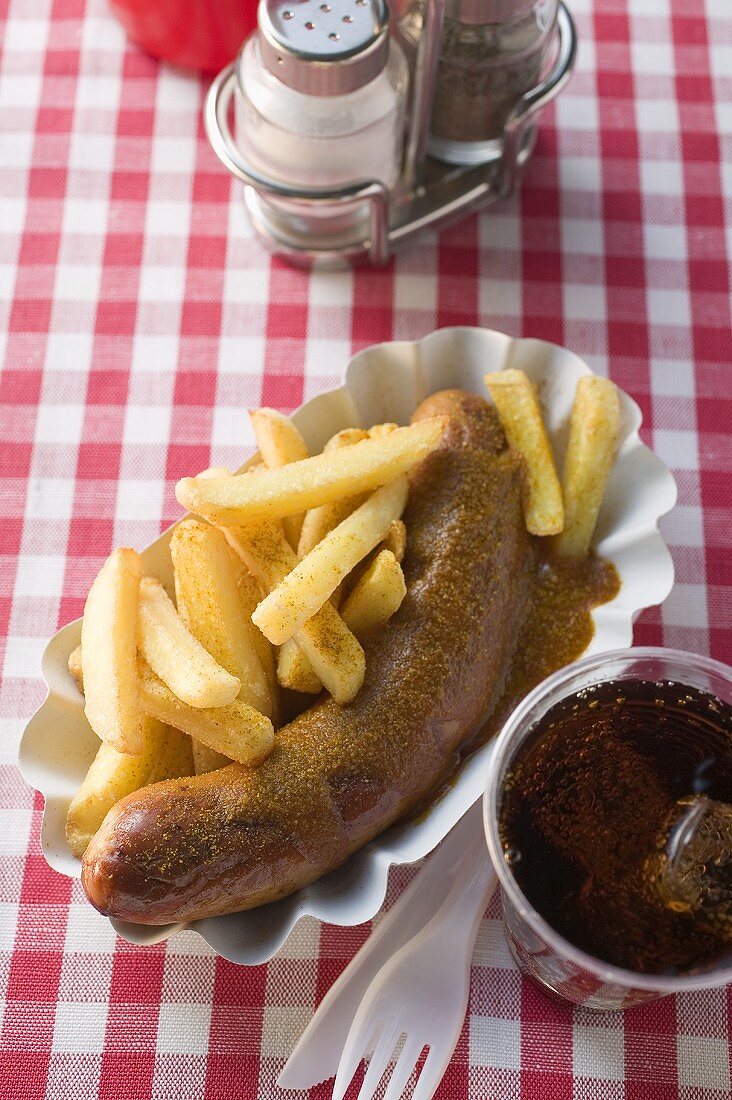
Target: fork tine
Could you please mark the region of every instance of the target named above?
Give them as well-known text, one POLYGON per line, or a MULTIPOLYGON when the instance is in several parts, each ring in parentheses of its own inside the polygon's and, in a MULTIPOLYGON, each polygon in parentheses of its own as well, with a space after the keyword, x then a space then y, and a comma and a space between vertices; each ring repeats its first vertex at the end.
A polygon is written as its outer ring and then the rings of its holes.
POLYGON ((375 1021, 368 1032, 361 1034, 359 1029, 354 1029, 353 1023, 346 1041, 337 1072, 332 1095, 332 1100, 342 1100, 362 1059, 365 1055, 382 1025, 380 1021, 375 1021))
POLYGON ((395 1066, 386 1092, 382 1100, 399 1100, 404 1089, 415 1067, 423 1046, 419 1041, 408 1034, 395 1066))
POLYGON ((386 1068, 400 1033, 396 1026, 386 1027, 381 1035, 371 1058, 357 1100, 371 1100, 386 1068))
POLYGON ((412 1100, 431 1100, 443 1076, 455 1047, 448 1044, 447 1050, 442 1044, 440 1048, 430 1048, 412 1096, 412 1100))

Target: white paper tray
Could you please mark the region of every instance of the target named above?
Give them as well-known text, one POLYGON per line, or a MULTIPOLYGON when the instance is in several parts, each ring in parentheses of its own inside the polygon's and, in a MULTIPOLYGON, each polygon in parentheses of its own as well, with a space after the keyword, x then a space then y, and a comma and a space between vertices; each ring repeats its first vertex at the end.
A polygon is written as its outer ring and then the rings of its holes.
MULTIPOLYGON (((420 341, 387 343, 366 349, 351 359, 342 387, 315 397, 293 415, 312 452, 318 452, 333 433, 346 426, 365 426, 384 421, 407 422, 418 403, 432 392, 456 386, 486 395, 483 373, 510 367, 523 368, 539 388, 548 429, 560 464, 566 443, 568 418, 578 377, 591 372, 581 359, 565 349, 534 339, 513 339, 497 332, 475 328, 454 328, 437 331, 420 341)), ((356 925, 373 917, 384 902, 389 866, 414 862, 430 852, 482 792, 490 745, 466 760, 457 780, 420 820, 393 827, 357 853, 341 868, 286 899, 255 910, 181 925, 156 928, 112 921, 120 935, 135 943, 153 943, 184 927, 193 927, 221 956, 246 965, 269 960, 301 917, 309 915, 333 924, 356 925)), ((595 633, 586 655, 632 644, 632 622, 642 609, 662 602, 673 583, 673 561, 657 529, 658 519, 674 505, 677 489, 669 470, 638 438, 641 415, 637 405, 621 391, 620 448, 608 484, 594 542, 597 552, 615 564, 622 582, 617 597, 593 611, 595 633)), ((80 865, 67 848, 64 831, 67 808, 99 745, 85 720, 82 700, 67 669, 67 658, 80 639, 79 619, 65 627, 49 642, 41 666, 50 694, 28 724, 20 748, 20 763, 25 780, 45 796, 42 848, 49 865, 64 874, 79 877, 80 865)), ((144 567, 165 580, 170 579, 169 530, 143 553, 144 567)))

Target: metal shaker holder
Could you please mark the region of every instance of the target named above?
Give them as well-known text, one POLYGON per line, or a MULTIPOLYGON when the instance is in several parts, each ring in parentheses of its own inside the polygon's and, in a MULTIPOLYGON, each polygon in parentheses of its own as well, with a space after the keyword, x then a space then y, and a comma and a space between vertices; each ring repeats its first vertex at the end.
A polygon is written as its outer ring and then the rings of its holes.
POLYGON ((500 157, 488 163, 466 167, 444 164, 426 155, 434 81, 446 0, 426 0, 422 28, 415 59, 403 164, 398 184, 390 189, 379 181, 369 180, 336 189, 295 187, 263 174, 245 159, 233 136, 228 118, 237 82, 237 62, 233 62, 216 77, 207 96, 204 114, 205 128, 214 151, 226 168, 245 185, 245 202, 256 233, 268 248, 300 266, 335 266, 366 261, 383 266, 394 252, 413 240, 420 232, 444 226, 510 195, 535 146, 537 114, 557 95, 570 77, 576 54, 576 29, 565 3, 559 2, 556 21, 557 46, 553 66, 545 78, 519 98, 506 119, 500 157), (364 211, 365 217, 352 217, 351 230, 340 240, 319 233, 320 215, 327 209, 342 210, 346 221, 348 212, 364 211), (286 212, 291 203, 297 214, 291 217, 286 212))

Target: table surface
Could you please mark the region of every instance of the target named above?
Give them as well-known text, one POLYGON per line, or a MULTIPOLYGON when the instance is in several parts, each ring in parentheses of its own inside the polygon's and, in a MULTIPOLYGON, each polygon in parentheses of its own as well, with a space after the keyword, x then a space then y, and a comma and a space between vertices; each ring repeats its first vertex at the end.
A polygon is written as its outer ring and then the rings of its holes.
MULTIPOLYGON (((247 226, 238 192, 207 146, 200 120, 206 83, 159 65, 130 46, 100 0, 0 0, 4 21, 0 72, 0 476, 1 783, 0 872, 0 1096, 27 1100, 276 1098, 275 1074, 325 991, 370 931, 302 923, 270 964, 244 970, 218 959, 190 932, 148 950, 124 944, 85 902, 79 885, 47 869, 39 850, 40 802, 21 780, 14 764, 22 727, 43 696, 39 659, 48 636, 80 613, 90 581, 112 545, 146 546, 178 513, 172 488, 178 476, 214 463, 235 464, 250 441, 244 408, 262 403, 288 410, 318 391, 334 385, 353 350, 380 340, 417 338, 442 325, 477 324, 566 344, 632 394, 645 413, 644 438, 676 473, 681 502, 663 526, 676 563, 677 585, 662 609, 643 614, 636 638, 732 659, 730 296, 732 241, 732 4, 719 0, 573 0, 582 43, 576 76, 544 121, 537 153, 520 194, 501 207, 420 243, 383 270, 307 275, 266 256, 247 226)), ((521 978, 507 953, 495 903, 482 923, 475 955, 469 1017, 438 1099, 728 1097, 730 1086, 730 990, 679 996, 625 1014, 597 1015, 550 1004, 521 978)), ((391 901, 413 872, 404 868, 391 876, 391 901)))

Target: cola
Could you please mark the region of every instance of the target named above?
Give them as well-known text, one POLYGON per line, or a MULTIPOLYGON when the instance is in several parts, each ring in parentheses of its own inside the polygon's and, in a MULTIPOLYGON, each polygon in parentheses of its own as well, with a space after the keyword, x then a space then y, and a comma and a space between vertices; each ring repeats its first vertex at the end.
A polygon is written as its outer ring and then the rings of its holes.
POLYGON ((557 932, 594 957, 636 972, 672 975, 694 973, 731 961, 732 953, 732 707, 711 694, 674 681, 614 680, 587 687, 555 704, 528 733, 508 771, 499 817, 503 855, 525 897, 557 932))

